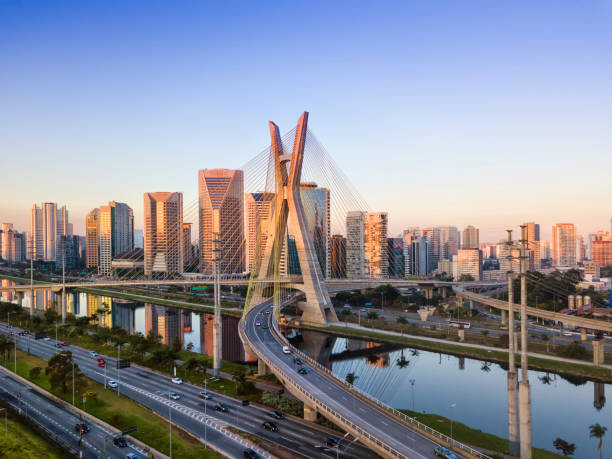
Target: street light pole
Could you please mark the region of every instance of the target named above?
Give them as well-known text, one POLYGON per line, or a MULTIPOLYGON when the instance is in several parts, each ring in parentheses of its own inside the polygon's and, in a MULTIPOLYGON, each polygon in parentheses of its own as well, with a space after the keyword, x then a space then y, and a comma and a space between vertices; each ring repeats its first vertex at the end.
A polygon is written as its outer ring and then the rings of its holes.
POLYGON ((451 447, 453 446, 453 417, 454 413, 453 409, 456 407, 456 403, 452 403, 450 406, 451 410, 450 429, 451 447))
POLYGON ((119 343, 118 346, 118 351, 117 370, 117 380, 118 378, 117 391, 118 397, 120 397, 120 362, 120 353, 121 343, 119 343))
MULTIPOLYGON (((207 424, 208 420, 207 415, 207 404, 205 399, 204 403, 205 415, 205 445, 206 449, 208 447, 207 442, 207 424)), ((204 371, 204 378, 205 392, 207 392, 207 387, 206 368, 204 371)))
POLYGON ((73 357, 72 364, 72 391, 73 407, 75 404, 75 364, 74 359, 73 357))
POLYGON ((171 459, 172 457, 172 412, 172 408, 169 404, 169 455, 171 459))

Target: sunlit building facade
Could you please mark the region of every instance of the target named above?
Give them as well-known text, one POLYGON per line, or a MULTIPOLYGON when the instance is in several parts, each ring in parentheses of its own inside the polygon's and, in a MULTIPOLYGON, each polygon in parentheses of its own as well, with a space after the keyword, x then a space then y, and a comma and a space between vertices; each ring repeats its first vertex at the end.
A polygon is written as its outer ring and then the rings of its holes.
POLYGON ((145 218, 144 233, 144 272, 146 276, 153 276, 157 273, 163 275, 183 273, 183 248, 182 239, 183 195, 179 192, 144 193, 144 214, 145 218))

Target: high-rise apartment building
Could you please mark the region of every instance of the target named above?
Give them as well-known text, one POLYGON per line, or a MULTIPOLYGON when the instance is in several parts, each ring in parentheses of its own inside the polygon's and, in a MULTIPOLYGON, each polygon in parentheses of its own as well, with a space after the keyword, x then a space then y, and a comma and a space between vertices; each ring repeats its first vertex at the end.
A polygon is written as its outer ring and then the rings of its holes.
POLYGON ((394 278, 401 279, 405 277, 405 263, 403 247, 403 238, 387 238, 388 250, 387 248, 389 263, 389 277, 394 278))
POLYGON ((314 182, 305 182, 300 184, 300 196, 301 200, 307 227, 311 233, 314 246, 321 268, 323 275, 328 279, 331 275, 331 266, 328 262, 331 256, 330 251, 330 189, 318 187, 314 182))
POLYGON ((365 267, 365 213, 360 211, 352 211, 347 213, 346 222, 346 230, 347 234, 346 247, 346 278, 362 278, 366 276, 365 267))
POLYGON ((10 264, 24 262, 26 254, 26 239, 24 234, 17 231, 13 228, 13 224, 9 223, 3 223, 0 232, 0 257, 6 262, 10 264))
POLYGON ((469 224, 463 231, 463 236, 462 241, 461 248, 466 249, 479 249, 479 229, 469 224))
POLYGON ((389 264, 387 240, 388 228, 388 216, 386 212, 370 212, 365 215, 364 237, 365 257, 366 272, 368 277, 373 278, 386 278, 389 274, 389 264))
POLYGON ((244 184, 243 171, 226 169, 205 169, 198 172, 199 204, 199 224, 201 272, 212 275, 214 266, 213 260, 218 257, 220 261, 220 273, 240 273, 244 271, 244 220, 243 216, 244 184), (218 238, 218 254, 214 250, 214 238, 218 238))
POLYGON ((510 271, 517 273, 521 272, 520 271, 520 249, 516 248, 509 247, 505 240, 501 240, 498 246, 498 257, 500 269, 501 273, 506 273, 510 271))
POLYGON ((157 273, 172 274, 179 274, 183 272, 183 246, 182 242, 183 196, 181 192, 157 192, 144 194, 144 249, 145 259, 144 272, 146 276, 153 276, 157 273))
POLYGON ((330 242, 331 250, 331 278, 346 278, 346 246, 347 240, 341 235, 333 235, 330 242))
POLYGON ((527 222, 522 224, 527 227, 526 228, 527 241, 529 253, 529 269, 533 270, 537 269, 541 267, 540 244, 540 225, 536 223, 532 222, 527 222))
POLYGON ((457 228, 453 226, 438 226, 439 237, 440 255, 439 260, 452 260, 452 256, 456 254, 460 246, 460 234, 457 228))
POLYGON ((263 192, 257 192, 255 193, 246 193, 245 198, 246 241, 246 272, 252 272, 255 266, 259 264, 263 258, 267 237, 271 229, 269 226, 273 220, 273 216, 275 204, 275 193, 263 192), (259 259, 255 260, 257 254, 259 259))
MULTIPOLYGON (((111 267, 112 259, 121 254, 129 252, 134 249, 134 232, 133 211, 127 204, 111 201, 106 205, 94 210, 88 216, 88 221, 91 215, 92 221, 91 235, 93 238, 95 231, 93 227, 94 223, 94 218, 97 222, 98 250, 98 273, 107 276, 111 274, 111 267), (95 217, 92 213, 96 213, 95 217)), ((92 243, 92 250, 95 244, 92 243)))
POLYGON ((403 241, 404 263, 404 276, 415 275, 416 268, 413 264, 413 242, 419 237, 421 233, 419 227, 412 227, 403 231, 402 237, 403 241))
POLYGON ((421 235, 427 237, 430 242, 429 246, 430 252, 429 256, 431 263, 431 269, 433 270, 437 269, 437 265, 440 258, 441 253, 439 229, 436 227, 426 227, 421 229, 421 235))
POLYGON ((585 252, 586 252, 584 243, 584 239, 582 235, 577 235, 576 240, 576 259, 577 263, 583 263, 585 256, 585 252))
POLYGON ((97 208, 89 212, 86 218, 86 268, 97 268, 99 264, 99 209, 97 208))
POLYGON ((459 249, 457 256, 457 272, 458 278, 455 280, 460 280, 462 276, 471 276, 476 281, 480 280, 482 275, 482 256, 480 250, 476 248, 477 249, 459 249))
MULTIPOLYGON (((423 277, 429 275, 433 271, 431 259, 430 258, 431 250, 430 246, 431 242, 429 238, 425 236, 412 237, 410 253, 410 275, 419 277, 423 277)), ((403 237, 406 238, 406 233, 403 237)))
POLYGON ((600 267, 612 266, 612 240, 601 240, 597 241, 592 241, 592 249, 593 253, 592 257, 592 261, 599 264, 600 267))
POLYGON ((41 259, 47 261, 56 261, 57 236, 68 235, 68 229, 69 225, 68 218, 68 212, 65 205, 58 209, 57 203, 43 203, 40 208, 34 204, 31 211, 30 226, 30 230, 33 240, 33 250, 36 259, 41 259))
POLYGON ((576 233, 575 226, 571 223, 559 223, 552 227, 552 251, 553 265, 557 267, 575 267, 577 263, 576 254, 576 233))
POLYGON ((183 263, 185 272, 189 269, 194 268, 193 249, 191 239, 192 228, 192 224, 183 222, 182 227, 183 263))

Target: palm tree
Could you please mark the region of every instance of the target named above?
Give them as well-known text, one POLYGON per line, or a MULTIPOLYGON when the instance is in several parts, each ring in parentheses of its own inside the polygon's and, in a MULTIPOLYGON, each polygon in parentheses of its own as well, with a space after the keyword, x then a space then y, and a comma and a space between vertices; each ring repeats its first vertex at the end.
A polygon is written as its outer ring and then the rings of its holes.
POLYGON ((544 342, 546 343, 546 348, 548 354, 549 351, 549 346, 550 336, 547 334, 542 334, 541 336, 540 334, 540 339, 544 342))
POLYGON ((353 385, 358 376, 354 375, 356 374, 352 372, 347 374, 345 379, 348 384, 353 385))
POLYGON ((538 378, 542 383, 546 385, 550 385, 552 381, 552 379, 551 377, 547 372, 546 375, 538 377, 538 378))
POLYGON ((603 437, 604 437, 607 430, 607 427, 602 426, 598 423, 597 423, 590 426, 589 427, 590 432, 589 437, 590 438, 597 438, 599 439, 599 443, 598 448, 600 452, 600 459, 602 458, 602 449, 603 437))
POLYGON ((408 366, 410 362, 410 361, 405 358, 404 353, 402 348, 400 358, 397 359, 396 363, 400 369, 402 369, 408 366))

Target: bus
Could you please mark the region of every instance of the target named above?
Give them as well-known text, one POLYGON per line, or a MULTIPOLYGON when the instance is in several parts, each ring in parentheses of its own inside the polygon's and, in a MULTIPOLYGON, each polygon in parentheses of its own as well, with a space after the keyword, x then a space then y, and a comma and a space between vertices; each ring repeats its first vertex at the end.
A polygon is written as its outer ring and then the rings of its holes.
POLYGON ((459 328, 463 329, 467 329, 471 328, 471 323, 467 321, 453 320, 449 320, 449 327, 459 328))

